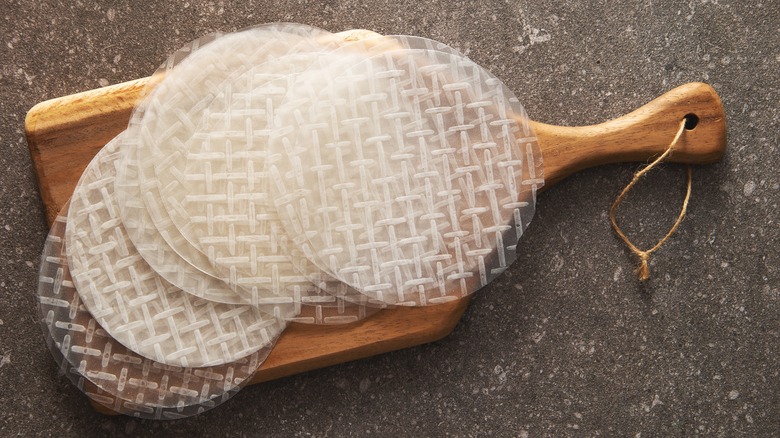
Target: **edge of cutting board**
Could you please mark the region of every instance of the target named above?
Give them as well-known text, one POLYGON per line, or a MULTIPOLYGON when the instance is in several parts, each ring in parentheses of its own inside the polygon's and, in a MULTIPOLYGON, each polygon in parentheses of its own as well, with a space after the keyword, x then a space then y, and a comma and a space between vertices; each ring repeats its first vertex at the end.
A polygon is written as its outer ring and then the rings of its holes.
MULTIPOLYGON (((95 154, 111 139, 126 127, 133 108, 148 80, 145 78, 45 101, 35 105, 27 114, 25 125, 27 139, 49 225, 69 198, 81 174, 95 154)), ((254 384, 435 341, 445 337, 454 329, 468 305, 468 298, 432 307, 398 308, 383 310, 360 322, 341 326, 290 324, 249 384, 254 384)), ((99 413, 114 414, 108 408, 93 402, 93 406, 99 413)))

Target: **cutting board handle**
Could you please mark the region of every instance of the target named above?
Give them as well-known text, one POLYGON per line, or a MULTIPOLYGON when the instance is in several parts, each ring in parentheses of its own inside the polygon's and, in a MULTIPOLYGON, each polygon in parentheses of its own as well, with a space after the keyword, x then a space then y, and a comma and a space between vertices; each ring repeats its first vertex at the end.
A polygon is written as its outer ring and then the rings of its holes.
POLYGON ((686 130, 675 149, 667 161, 680 163, 701 164, 713 163, 723 156, 726 144, 726 125, 724 109, 717 93, 711 86, 703 83, 690 83, 675 88, 629 114, 601 124, 579 127, 564 127, 535 122, 530 122, 538 137, 544 163, 545 185, 553 184, 578 171, 598 165, 620 162, 643 162, 660 155, 667 149, 678 130, 682 120, 686 119, 686 130))

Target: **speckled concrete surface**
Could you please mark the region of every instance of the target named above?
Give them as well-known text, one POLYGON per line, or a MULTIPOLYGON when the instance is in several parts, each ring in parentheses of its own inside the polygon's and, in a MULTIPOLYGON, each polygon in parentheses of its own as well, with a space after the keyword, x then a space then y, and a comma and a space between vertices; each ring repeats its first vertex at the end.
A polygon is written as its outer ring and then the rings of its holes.
MULTIPOLYGON (((780 436, 780 228, 778 221, 780 150, 780 6, 777 1, 639 1, 617 7, 614 2, 569 0, 496 2, 279 1, 253 5, 215 1, 165 2, 4 0, 0 6, 0 243, 0 436, 160 436, 164 435, 397 436, 780 436), (479 294, 452 335, 439 342, 248 388, 223 407, 186 421, 156 422, 98 415, 57 371, 37 324, 33 295, 46 228, 23 130, 25 112, 39 101, 147 75, 171 52, 187 41, 214 30, 228 31, 268 21, 298 21, 334 31, 360 27, 387 34, 404 33, 434 38, 455 46, 502 78, 518 95, 533 119, 556 124, 588 124, 622 115, 674 86, 691 81, 707 81, 720 92, 729 122, 728 154, 720 164, 695 169, 691 209, 679 232, 651 261, 653 279, 641 285, 632 272, 633 260, 612 233, 606 216, 610 204, 637 165, 613 165, 580 173, 540 196, 536 217, 520 245, 520 258, 509 272, 479 294)), ((642 245, 662 236, 676 216, 684 183, 684 168, 669 165, 647 178, 623 210, 623 222, 642 245)))

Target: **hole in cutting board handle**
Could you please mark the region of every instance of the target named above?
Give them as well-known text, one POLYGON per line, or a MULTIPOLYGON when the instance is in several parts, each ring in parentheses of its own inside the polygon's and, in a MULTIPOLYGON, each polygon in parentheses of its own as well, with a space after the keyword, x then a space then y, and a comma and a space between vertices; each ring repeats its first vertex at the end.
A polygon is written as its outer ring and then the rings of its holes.
POLYGON ((691 113, 684 115, 685 125, 685 129, 690 131, 691 130, 695 129, 699 122, 699 117, 695 114, 691 113))

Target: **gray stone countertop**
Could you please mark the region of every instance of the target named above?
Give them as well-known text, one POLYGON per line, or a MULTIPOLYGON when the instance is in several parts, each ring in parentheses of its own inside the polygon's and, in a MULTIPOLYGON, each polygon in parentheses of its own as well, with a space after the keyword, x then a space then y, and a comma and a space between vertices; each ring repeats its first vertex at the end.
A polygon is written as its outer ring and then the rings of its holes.
MULTIPOLYGON (((780 171, 780 4, 776 1, 655 1, 617 2, 572 0, 456 2, 440 1, 281 1, 264 3, 190 0, 186 2, 4 0, 0 6, 0 397, 0 436, 365 436, 780 436, 780 171), (84 396, 59 374, 42 337, 34 300, 39 259, 47 229, 24 133, 24 114, 39 101, 150 75, 171 51, 212 30, 228 31, 272 21, 301 22, 333 31, 364 27, 385 34, 410 34, 437 39, 457 48, 494 73, 516 92, 533 120, 562 125, 593 124, 622 115, 678 85, 693 81, 706 81, 720 93, 728 119, 728 153, 719 164, 695 167, 690 212, 677 233, 651 260, 652 279, 640 284, 632 271, 636 261, 610 230, 608 207, 639 165, 611 165, 581 172, 540 195, 533 223, 522 239, 517 263, 478 294, 453 334, 438 342, 247 388, 225 405, 190 419, 167 423, 95 414, 84 396)), ((621 209, 621 223, 642 247, 664 235, 678 213, 684 190, 684 166, 666 165, 650 174, 621 209)))

